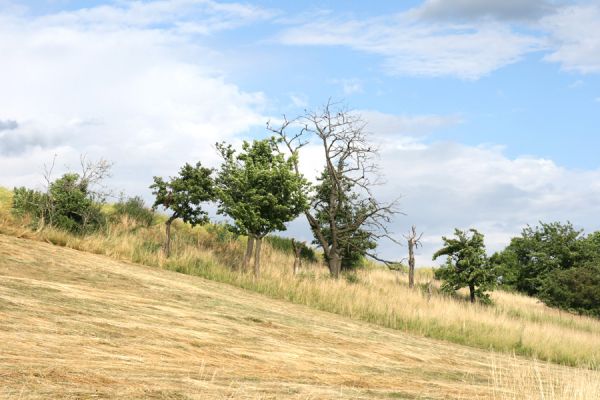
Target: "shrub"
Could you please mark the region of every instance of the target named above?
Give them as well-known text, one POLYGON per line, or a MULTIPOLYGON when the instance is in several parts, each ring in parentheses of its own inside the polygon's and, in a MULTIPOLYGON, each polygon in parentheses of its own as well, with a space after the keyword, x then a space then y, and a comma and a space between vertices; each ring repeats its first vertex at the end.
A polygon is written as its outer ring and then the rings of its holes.
MULTIPOLYGON (((286 253, 294 255, 294 249, 293 244, 291 238, 287 238, 274 235, 270 235, 265 237, 265 239, 270 245, 273 249, 286 253)), ((314 249, 313 249, 302 242, 297 242, 301 247, 301 251, 300 255, 302 259, 311 262, 318 262, 317 256, 314 249)))
POLYGON ((32 218, 32 222, 36 225, 42 220, 48 218, 48 208, 49 198, 47 194, 34 190, 23 187, 18 188, 14 188, 13 202, 12 207, 12 213, 20 217, 28 216, 32 218))
POLYGON ((68 173, 50 184, 49 189, 47 193, 25 188, 15 188, 13 200, 13 211, 16 215, 30 217, 35 226, 42 226, 46 224, 75 233, 88 233, 96 230, 104 226, 106 221, 99 204, 93 200, 92 194, 88 189, 88 182, 75 173, 68 173))
POLYGON ((142 197, 137 196, 126 199, 122 199, 114 205, 114 211, 113 216, 118 217, 126 216, 132 220, 145 227, 149 227, 154 221, 154 215, 153 211, 146 207, 142 197))
POLYGON ((576 267, 566 270, 555 270, 549 273, 543 282, 539 296, 542 301, 548 305, 571 311, 577 312, 581 314, 592 315, 600 317, 600 266, 593 264, 589 264, 581 267, 576 267))

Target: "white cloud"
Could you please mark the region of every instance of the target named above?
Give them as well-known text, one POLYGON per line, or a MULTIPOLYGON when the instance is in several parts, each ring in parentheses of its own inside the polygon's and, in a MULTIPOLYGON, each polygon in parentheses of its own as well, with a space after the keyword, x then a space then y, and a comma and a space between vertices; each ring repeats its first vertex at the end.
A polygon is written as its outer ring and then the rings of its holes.
POLYGON ((414 11, 389 16, 357 20, 318 20, 284 30, 279 37, 280 42, 290 45, 346 46, 356 50, 380 55, 384 57, 384 67, 391 74, 401 74, 429 76, 453 76, 465 79, 478 79, 501 67, 519 61, 524 54, 541 49, 542 42, 535 36, 518 33, 506 25, 489 21, 477 24, 426 23, 420 20, 414 11))
MULTIPOLYGON (((570 221, 589 232, 600 229, 600 170, 571 170, 560 166, 551 160, 524 156, 513 158, 506 157, 503 146, 471 146, 450 142, 431 142, 427 134, 463 122, 460 118, 449 116, 399 116, 370 111, 359 112, 367 122, 374 143, 381 141, 379 162, 385 183, 374 189, 377 198, 388 201, 401 197, 400 208, 407 216, 397 216, 390 226, 399 241, 413 224, 424 233, 424 247, 418 252, 418 263, 423 266, 435 264, 430 257, 442 245, 441 237, 451 235, 455 227, 463 229, 476 228, 485 234, 488 251, 493 252, 501 249, 528 224, 536 224, 540 221, 570 221)), ((302 149, 300 156, 302 172, 312 180, 317 176, 323 163, 322 148, 316 143, 302 149)), ((378 252, 387 259, 399 259, 405 256, 406 249, 382 240, 378 252)), ((289 235, 310 239, 304 219, 291 224, 289 235)))
POLYGON ((363 84, 361 80, 354 78, 352 79, 336 79, 332 80, 332 83, 336 84, 341 86, 344 95, 350 95, 363 92, 363 84))
POLYGON ((429 134, 436 130, 462 123, 462 117, 455 115, 446 116, 442 115, 396 115, 388 114, 373 110, 358 110, 357 112, 368 124, 366 129, 376 135, 380 139, 388 139, 397 140, 398 136, 419 137, 429 134))
MULTIPOLYGON (((156 24, 161 12, 157 5, 175 7, 181 4, 217 4, 210 2, 175 2, 141 3, 126 3, 143 22, 122 26, 118 10, 105 6, 94 9, 41 17, 0 16, 0 53, 2 57, 0 68, 0 109, 5 119, 18 121, 18 128, 4 131, 0 148, 0 184, 5 185, 32 185, 39 181, 39 167, 57 152, 60 164, 76 165, 80 153, 86 153, 92 158, 104 157, 115 162, 114 183, 117 189, 126 188, 133 194, 146 192, 152 176, 172 174, 185 162, 201 161, 214 164, 216 160, 212 146, 215 142, 246 132, 251 126, 263 125, 266 118, 260 113, 265 101, 262 93, 246 93, 224 79, 212 61, 211 50, 202 47, 177 30, 143 27, 147 23, 156 24), (115 24, 100 25, 103 14, 115 24)), ((226 7, 236 10, 235 5, 229 3, 226 7)))
MULTIPOLYGON (((559 166, 550 160, 530 157, 507 158, 500 147, 475 147, 451 143, 434 143, 413 148, 385 146, 381 154, 382 169, 388 174, 388 183, 378 189, 381 197, 390 199, 402 194, 402 209, 407 213, 407 217, 397 217, 394 226, 397 233, 404 233, 412 223, 425 233, 427 240, 421 252, 420 263, 424 265, 432 265, 431 255, 441 244, 441 235, 452 235, 454 227, 463 228, 475 227, 487 236, 486 242, 490 251, 498 250, 508 244, 510 237, 518 235, 525 224, 536 224, 540 221, 569 220, 588 231, 600 229, 600 204, 597 200, 600 196, 600 170, 592 171, 570 170, 559 166)), ((387 254, 405 251, 388 244, 381 249, 387 254)))
POLYGON ((416 11, 422 18, 443 19, 466 19, 491 18, 506 20, 518 20, 533 19, 551 11, 555 7, 550 2, 542 0, 488 0, 484 1, 478 0, 427 0, 416 11))
POLYGON ((552 51, 544 58, 548 61, 560 63, 565 70, 586 74, 588 73, 600 73, 600 4, 587 4, 560 8, 555 14, 543 18, 540 22, 540 27, 548 33, 552 51))

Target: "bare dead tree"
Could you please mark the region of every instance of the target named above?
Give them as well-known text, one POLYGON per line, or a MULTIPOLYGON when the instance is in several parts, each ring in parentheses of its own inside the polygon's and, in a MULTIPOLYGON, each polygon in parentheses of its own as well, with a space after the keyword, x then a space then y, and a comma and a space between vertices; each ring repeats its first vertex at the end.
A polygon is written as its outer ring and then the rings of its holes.
POLYGON ((415 259, 414 254, 415 250, 422 245, 421 240, 423 233, 417 234, 416 226, 413 225, 410 230, 408 234, 404 236, 407 241, 409 254, 408 258, 409 268, 409 288, 413 288, 414 286, 415 259))
POLYGON ((320 111, 306 111, 304 115, 293 120, 284 119, 280 127, 273 127, 269 122, 266 128, 278 135, 287 150, 294 156, 296 173, 300 175, 298 157, 298 151, 313 139, 322 147, 325 165, 324 172, 331 187, 325 200, 314 197, 310 209, 304 213, 316 239, 323 250, 331 275, 335 278, 339 277, 342 260, 341 252, 343 244, 359 229, 369 233, 372 238, 389 237, 387 227, 393 215, 397 213, 397 200, 387 203, 377 201, 372 192, 373 186, 381 183, 377 164, 378 150, 370 142, 365 130, 366 124, 360 117, 337 104, 329 101, 320 111), (351 201, 351 207, 356 211, 352 221, 339 222, 339 217, 347 203, 351 201), (356 189, 356 195, 350 198, 345 195, 345 189, 349 183, 356 189))
POLYGON ((113 195, 113 191, 108 188, 104 183, 106 179, 111 177, 111 170, 113 166, 113 163, 101 158, 96 161, 89 160, 85 154, 81 154, 80 157, 80 182, 84 183, 88 188, 88 192, 96 202, 104 202, 106 198, 113 195))

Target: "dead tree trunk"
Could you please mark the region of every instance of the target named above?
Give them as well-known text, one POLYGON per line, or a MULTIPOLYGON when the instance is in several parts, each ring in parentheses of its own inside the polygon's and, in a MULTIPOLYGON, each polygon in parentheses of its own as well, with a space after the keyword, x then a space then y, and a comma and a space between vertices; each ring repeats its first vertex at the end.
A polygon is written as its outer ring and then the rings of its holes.
POLYGON ((254 266, 254 275, 257 280, 260 276, 260 259, 261 255, 262 239, 261 237, 256 237, 255 241, 256 241, 255 251, 254 266))
POLYGON ((298 273, 302 263, 301 258, 302 245, 294 240, 293 238, 292 240, 292 244, 294 252, 294 257, 293 274, 295 277, 298 273))
POLYGON ((163 248, 164 253, 166 258, 170 257, 170 253, 171 231, 171 225, 173 221, 177 218, 176 214, 175 214, 169 218, 165 223, 165 227, 166 235, 165 242, 163 248))
POLYGON ((248 235, 246 250, 243 261, 242 266, 242 271, 246 272, 248 269, 248 265, 252 256, 254 245, 254 236, 252 235, 248 235))
POLYGON ((342 258, 341 257, 338 253, 337 251, 331 251, 329 260, 328 264, 331 276, 335 279, 338 279, 340 275, 341 269, 342 258))
POLYGON ((421 246, 421 241, 422 233, 419 235, 417 235, 416 226, 413 225, 409 234, 404 237, 407 239, 409 255, 408 264, 409 262, 409 288, 414 288, 415 259, 414 254, 415 249, 421 246))

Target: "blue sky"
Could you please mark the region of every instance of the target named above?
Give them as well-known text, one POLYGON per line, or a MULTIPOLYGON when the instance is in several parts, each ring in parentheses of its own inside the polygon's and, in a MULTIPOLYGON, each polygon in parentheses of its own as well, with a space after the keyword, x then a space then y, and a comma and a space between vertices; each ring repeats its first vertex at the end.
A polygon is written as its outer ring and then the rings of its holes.
MULTIPOLYGON (((403 197, 402 209, 408 214, 393 221, 398 235, 414 223, 425 231, 426 244, 420 257, 423 264, 453 227, 476 227, 485 232, 490 249, 499 249, 526 224, 542 220, 569 220, 590 232, 600 227, 600 1, 467 0, 383 1, 289 1, 221 2, 209 0, 105 1, 42 0, 27 2, 0 0, 0 165, 0 186, 41 185, 40 167, 57 153, 61 168, 76 165, 79 153, 116 162, 111 183, 118 191, 150 197, 147 187, 153 175, 173 175, 181 164, 199 159, 210 165, 218 165, 212 144, 218 140, 239 141, 264 135, 264 121, 317 107, 331 97, 362 114, 382 149, 381 161, 388 183, 378 190, 382 198, 403 197)), ((304 223, 296 220, 290 228, 291 234, 309 238, 304 223)), ((381 253, 389 256, 403 251, 382 243, 381 253)), ((318 155, 305 154, 307 176, 318 155)))

